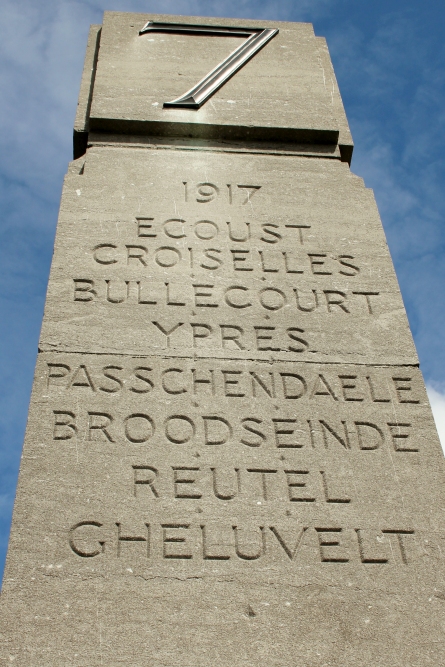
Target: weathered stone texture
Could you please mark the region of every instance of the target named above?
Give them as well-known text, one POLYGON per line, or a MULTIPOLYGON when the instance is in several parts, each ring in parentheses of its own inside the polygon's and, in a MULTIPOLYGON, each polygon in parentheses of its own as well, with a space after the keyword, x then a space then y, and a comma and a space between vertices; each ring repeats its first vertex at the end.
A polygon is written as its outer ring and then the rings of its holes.
MULTIPOLYGON (((372 192, 349 169, 352 140, 325 42, 306 24, 257 24, 279 28, 279 34, 197 112, 162 108, 162 102, 181 94, 227 54, 239 40, 138 33, 148 19, 213 24, 213 19, 106 13, 95 67, 96 26, 91 32, 76 124, 78 159, 71 163, 65 180, 2 594, 0 664, 24 667, 177 666, 428 667, 444 664, 445 535, 443 458, 391 259, 372 192)), ((251 22, 218 20, 223 25, 245 25, 251 22)))
MULTIPOLYGON (((111 12, 105 12, 90 122, 92 130, 136 131, 140 133, 195 136, 207 138, 280 139, 289 141, 302 139, 314 143, 336 142, 339 130, 337 116, 341 116, 342 125, 348 127, 337 90, 332 88, 322 66, 322 46, 315 37, 311 24, 298 23, 254 22, 260 27, 279 28, 279 34, 213 96, 212 101, 193 114, 183 109, 163 109, 161 104, 186 92, 241 43, 241 38, 152 34, 138 35, 148 15, 111 12)), ((251 26, 251 21, 218 18, 218 25, 251 26)), ((215 26, 215 19, 188 16, 187 23, 215 26)), ((184 22, 184 17, 152 15, 149 20, 158 21, 184 22)))
POLYGON ((219 154, 161 150, 153 151, 122 148, 92 148, 82 166, 82 175, 69 175, 65 187, 40 347, 45 349, 146 354, 150 353, 247 358, 270 358, 387 363, 417 363, 417 358, 372 192, 338 160, 219 154))
POLYGON ((90 110, 99 48, 101 29, 101 25, 91 25, 89 33, 84 65, 82 76, 77 109, 74 123, 73 140, 74 158, 79 157, 85 153, 87 146, 88 139, 90 110))
POLYGON ((277 665, 291 653, 310 666, 319 654, 334 664, 352 665, 358 653, 363 664, 375 664, 375 650, 384 647, 385 664, 400 665, 415 658, 423 632, 439 643, 443 536, 442 456, 419 370, 405 367, 326 364, 178 360, 167 358, 43 353, 39 357, 14 522, 21 529, 13 531, 2 599, 10 618, 21 618, 20 626, 9 628, 9 652, 22 664, 120 664, 136 653, 136 664, 164 664, 168 655, 181 656, 183 664, 208 664, 209 654, 217 664, 248 664, 264 652, 265 664, 277 665), (414 604, 419 615, 408 642, 403 632, 414 604), (435 489, 434 506, 426 491, 435 489))

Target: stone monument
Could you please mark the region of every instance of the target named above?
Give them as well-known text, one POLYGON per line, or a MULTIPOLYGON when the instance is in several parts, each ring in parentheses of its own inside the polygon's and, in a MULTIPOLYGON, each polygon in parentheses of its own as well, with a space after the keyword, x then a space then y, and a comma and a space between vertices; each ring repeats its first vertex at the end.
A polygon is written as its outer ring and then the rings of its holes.
POLYGON ((349 169, 353 145, 325 40, 315 36, 311 24, 150 15, 110 12, 90 32, 74 134, 75 156, 65 180, 2 594, 0 664, 24 667, 209 667, 420 667, 445 665, 444 475, 443 460, 405 311, 372 192, 349 169))

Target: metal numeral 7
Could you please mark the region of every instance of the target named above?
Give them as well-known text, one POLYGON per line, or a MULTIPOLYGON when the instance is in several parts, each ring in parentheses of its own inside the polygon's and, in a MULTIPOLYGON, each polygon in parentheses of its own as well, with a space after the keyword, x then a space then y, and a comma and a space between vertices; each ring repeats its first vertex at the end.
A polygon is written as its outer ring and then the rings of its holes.
POLYGON ((263 47, 278 33, 277 29, 226 27, 210 26, 155 22, 149 21, 138 34, 142 35, 149 32, 184 33, 194 35, 209 35, 246 37, 248 39, 236 49, 223 61, 212 70, 190 90, 180 97, 169 102, 164 102, 163 107, 176 107, 192 109, 198 109, 263 47))

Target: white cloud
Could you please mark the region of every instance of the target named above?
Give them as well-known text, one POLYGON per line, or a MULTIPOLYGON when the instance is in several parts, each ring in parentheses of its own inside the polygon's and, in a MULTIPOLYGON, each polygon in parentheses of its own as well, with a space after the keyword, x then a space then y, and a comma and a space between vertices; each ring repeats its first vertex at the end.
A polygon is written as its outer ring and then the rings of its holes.
POLYGON ((427 391, 434 417, 444 453, 445 453, 445 394, 438 391, 431 386, 427 385, 427 391))

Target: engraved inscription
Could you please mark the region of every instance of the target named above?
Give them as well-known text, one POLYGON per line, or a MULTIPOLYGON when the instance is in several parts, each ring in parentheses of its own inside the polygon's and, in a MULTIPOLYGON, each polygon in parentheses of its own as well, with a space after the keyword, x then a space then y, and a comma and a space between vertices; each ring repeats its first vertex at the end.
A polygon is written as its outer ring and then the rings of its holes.
MULTIPOLYGON (((146 279, 138 280, 73 278, 73 301, 83 303, 101 302, 115 304, 130 303, 134 305, 189 306, 193 308, 220 307, 224 310, 230 309, 245 310, 258 307, 267 312, 278 311, 288 307, 292 313, 321 311, 325 313, 368 315, 375 315, 377 310, 376 304, 380 292, 373 292, 324 289, 307 291, 300 288, 280 288, 276 286, 257 288, 241 283, 223 286, 213 283, 202 283, 192 282, 190 286, 176 287, 177 296, 172 297, 170 283, 156 284, 146 279), (154 293, 159 296, 153 298, 154 293)), ((163 267, 173 266, 180 252, 170 248, 162 248, 173 255, 163 256, 163 267)), ((246 258, 238 249, 236 262, 244 263, 246 258)), ((237 265, 237 271, 250 271, 252 267, 237 265)))
MULTIPOLYGON (((123 359, 111 364, 87 359, 72 358, 46 362, 45 387, 56 391, 60 388, 76 395, 102 394, 112 396, 119 393, 146 394, 157 392, 161 395, 214 396, 232 398, 245 398, 271 401, 275 399, 294 402, 307 400, 323 405, 356 404, 384 406, 392 402, 398 405, 408 404, 417 407, 421 402, 421 387, 412 372, 405 370, 402 380, 400 371, 388 369, 372 369, 355 366, 350 368, 348 373, 335 371, 335 366, 323 366, 295 364, 291 367, 277 363, 270 369, 258 364, 246 362, 241 367, 232 365, 228 362, 213 363, 201 361, 199 370, 194 364, 185 365, 179 360, 173 365, 166 360, 160 365, 152 360, 140 358, 129 363, 123 359)), ((177 329, 163 327, 157 322, 157 329, 167 338, 171 337, 177 329)))
POLYGON ((248 204, 256 193, 261 189, 262 185, 230 184, 226 184, 227 190, 223 186, 219 186, 213 183, 207 182, 203 182, 195 184, 190 184, 186 181, 183 181, 184 191, 184 198, 185 202, 194 201, 201 203, 208 203, 224 195, 223 193, 226 192, 227 198, 227 202, 231 205, 235 204, 244 205, 248 204))
POLYGON ((197 35, 246 37, 246 41, 239 46, 223 61, 212 70, 191 89, 180 97, 170 102, 164 102, 163 107, 176 107, 190 109, 198 109, 241 68, 251 59, 278 33, 278 29, 229 27, 148 21, 138 34, 142 35, 151 32, 173 33, 197 35))
POLYGON ((369 452, 387 448, 398 453, 420 452, 412 433, 412 424, 405 422, 375 422, 355 420, 296 418, 283 417, 275 418, 266 418, 251 414, 228 419, 215 414, 199 415, 171 414, 161 421, 147 413, 131 413, 123 418, 104 412, 71 411, 67 410, 53 410, 53 440, 69 440, 78 435, 89 441, 128 442, 136 444, 149 443, 155 434, 165 442, 174 445, 190 444, 202 447, 228 445, 244 448, 302 449, 306 448, 331 450, 344 452, 353 451, 369 452))
POLYGON ((127 533, 120 523, 116 521, 114 537, 106 541, 103 536, 105 527, 100 521, 81 521, 70 528, 68 542, 72 553, 83 558, 141 558, 153 560, 175 560, 246 561, 250 562, 269 557, 281 557, 283 562, 289 564, 304 561, 326 564, 343 564, 354 562, 367 566, 392 564, 397 567, 409 566, 411 562, 410 550, 415 533, 413 529, 397 528, 374 530, 345 528, 329 525, 280 526, 267 524, 247 527, 239 524, 198 524, 175 522, 156 524, 142 523, 143 529, 136 535, 127 533), (224 539, 212 539, 211 534, 216 528, 224 533, 224 539), (89 526, 88 537, 81 531, 89 526))
POLYGON ((173 465, 161 470, 149 464, 133 465, 132 495, 143 500, 150 500, 167 498, 199 500, 203 498, 220 500, 225 502, 245 498, 256 501, 268 501, 279 500, 292 503, 316 503, 347 504, 351 503, 350 493, 346 492, 344 484, 325 470, 309 469, 282 469, 259 467, 238 468, 173 465))

